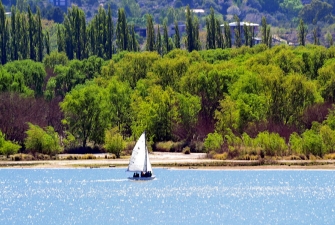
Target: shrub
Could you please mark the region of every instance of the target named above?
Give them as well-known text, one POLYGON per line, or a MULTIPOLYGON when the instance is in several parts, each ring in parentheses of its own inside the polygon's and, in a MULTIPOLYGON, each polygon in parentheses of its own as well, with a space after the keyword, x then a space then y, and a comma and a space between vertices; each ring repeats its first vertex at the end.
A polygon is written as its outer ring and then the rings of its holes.
POLYGON ((220 150, 223 143, 223 139, 222 135, 221 135, 216 132, 214 133, 209 133, 207 136, 207 137, 204 142, 204 146, 207 152, 212 151, 210 150, 216 151, 220 150))
POLYGON ((106 132, 105 139, 105 144, 104 146, 109 153, 111 153, 115 154, 117 158, 121 158, 120 157, 122 151, 125 147, 125 142, 123 139, 123 138, 120 133, 118 133, 116 129, 114 129, 106 132))
POLYGON ((30 161, 34 159, 34 157, 32 155, 28 154, 14 154, 16 155, 12 155, 11 158, 12 161, 22 161, 20 160, 26 161, 30 161))
POLYGON ((110 154, 106 155, 108 159, 116 159, 116 155, 114 154, 110 154))
POLYGON ((96 156, 92 154, 86 154, 82 156, 81 159, 96 159, 96 156))
POLYGON ((59 141, 59 137, 57 132, 55 132, 53 128, 49 126, 44 130, 38 126, 30 123, 28 123, 29 127, 30 128, 26 131, 27 137, 25 140, 26 149, 31 151, 31 152, 35 153, 35 152, 44 154, 53 155, 60 153, 61 149, 59 141))
POLYGON ((157 142, 155 145, 155 147, 156 151, 165 152, 171 152, 174 146, 174 142, 170 141, 166 142, 157 142))
POLYGON ((190 147, 187 147, 183 148, 182 152, 185 154, 190 154, 191 152, 190 151, 190 147))
POLYGON ((9 155, 16 154, 21 147, 21 146, 10 141, 5 140, 5 136, 0 130, 0 154, 8 157, 9 155))
POLYGON ((324 155, 324 159, 331 159, 331 160, 335 159, 335 153, 330 153, 332 154, 326 154, 324 155))
POLYGON ((266 155, 271 156, 281 156, 285 155, 285 150, 286 152, 287 148, 284 138, 280 137, 279 134, 275 133, 270 133, 267 131, 266 131, 258 134, 254 141, 255 141, 255 144, 265 151, 266 155))
POLYGON ((221 154, 216 154, 212 157, 215 159, 220 160, 226 160, 228 156, 228 154, 229 153, 225 152, 221 154))
POLYGON ((204 152, 204 143, 200 141, 192 141, 190 145, 190 148, 191 152, 204 152))

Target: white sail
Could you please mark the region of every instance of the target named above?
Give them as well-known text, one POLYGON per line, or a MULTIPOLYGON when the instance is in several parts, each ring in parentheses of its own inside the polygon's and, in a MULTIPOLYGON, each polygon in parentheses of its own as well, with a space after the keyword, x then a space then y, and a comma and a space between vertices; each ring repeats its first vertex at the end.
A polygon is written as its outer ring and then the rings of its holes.
POLYGON ((146 150, 147 154, 146 153, 147 157, 147 166, 146 171, 151 171, 152 173, 152 169, 151 164, 149 158, 148 150, 146 146, 146 150))
POLYGON ((134 172, 143 172, 152 171, 151 165, 149 160, 148 151, 146 147, 145 131, 140 137, 135 146, 133 149, 131 158, 130 159, 127 171, 134 172))

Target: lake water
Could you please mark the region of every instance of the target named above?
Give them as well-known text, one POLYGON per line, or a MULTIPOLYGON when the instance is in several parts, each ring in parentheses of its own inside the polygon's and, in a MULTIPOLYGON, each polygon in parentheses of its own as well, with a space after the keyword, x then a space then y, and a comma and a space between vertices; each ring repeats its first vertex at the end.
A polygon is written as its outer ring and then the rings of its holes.
POLYGON ((123 169, 0 169, 0 224, 58 224, 182 224, 296 224, 335 224, 335 171, 319 170, 203 170, 178 170, 158 169, 154 170, 157 180, 141 182, 130 181, 125 178, 130 174, 123 169))

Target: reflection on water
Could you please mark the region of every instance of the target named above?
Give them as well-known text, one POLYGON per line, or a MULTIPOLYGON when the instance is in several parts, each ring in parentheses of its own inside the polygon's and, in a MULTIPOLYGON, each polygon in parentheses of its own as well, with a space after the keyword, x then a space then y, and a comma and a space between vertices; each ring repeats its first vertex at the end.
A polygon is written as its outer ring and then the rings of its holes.
POLYGON ((275 170, 245 171, 227 171, 177 170, 155 169, 156 180, 143 182, 130 181, 125 178, 131 174, 124 173, 124 169, 114 169, 0 169, 0 224, 335 224, 335 172, 331 171, 302 170, 286 171, 275 170))

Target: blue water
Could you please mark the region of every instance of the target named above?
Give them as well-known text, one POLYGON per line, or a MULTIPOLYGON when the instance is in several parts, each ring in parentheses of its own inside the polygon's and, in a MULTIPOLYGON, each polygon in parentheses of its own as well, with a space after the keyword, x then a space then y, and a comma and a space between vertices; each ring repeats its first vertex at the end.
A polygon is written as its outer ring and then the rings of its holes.
POLYGON ((151 181, 138 182, 126 180, 125 169, 0 169, 0 224, 100 224, 247 224, 335 224, 335 171, 301 170, 257 170, 253 171, 241 170, 226 170, 222 171, 208 170, 178 170, 156 169, 155 174, 158 179, 151 181))

